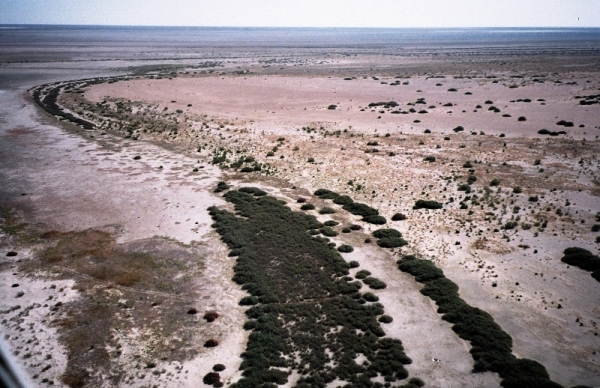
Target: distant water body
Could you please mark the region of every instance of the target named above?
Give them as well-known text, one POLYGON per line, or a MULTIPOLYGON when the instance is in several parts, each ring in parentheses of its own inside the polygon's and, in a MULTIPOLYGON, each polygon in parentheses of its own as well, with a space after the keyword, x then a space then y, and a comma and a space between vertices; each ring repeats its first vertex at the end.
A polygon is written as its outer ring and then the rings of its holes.
POLYGON ((362 48, 393 47, 397 48, 464 47, 542 47, 554 48, 600 49, 600 28, 408 28, 391 29, 369 28, 241 28, 219 27, 154 27, 120 26, 65 26, 33 25, 0 25, 0 47, 4 49, 22 46, 83 46, 130 45, 139 47, 166 46, 176 45, 180 47, 256 47, 319 48, 327 47, 350 48, 362 48))

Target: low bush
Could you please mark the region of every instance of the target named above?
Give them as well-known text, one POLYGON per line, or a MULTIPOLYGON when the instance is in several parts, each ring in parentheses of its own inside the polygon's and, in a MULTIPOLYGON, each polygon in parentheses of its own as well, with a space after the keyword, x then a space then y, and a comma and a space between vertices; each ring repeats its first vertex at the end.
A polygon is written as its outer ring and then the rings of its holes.
POLYGON ((321 233, 325 236, 330 237, 334 237, 338 235, 338 232, 337 232, 330 227, 326 226, 323 227, 319 229, 321 233))
POLYGON ((496 178, 495 178, 490 182, 490 186, 499 186, 500 184, 500 180, 496 178))
POLYGON ((350 229, 352 230, 359 231, 357 230, 362 230, 362 226, 357 224, 354 224, 350 226, 350 229))
POLYGON ((301 210, 313 210, 315 209, 315 205, 311 203, 306 203, 301 206, 301 210))
POLYGON ((470 193, 471 191, 471 186, 468 184, 460 184, 457 189, 459 191, 465 191, 466 193, 470 193))
POLYGON ((319 210, 319 214, 332 214, 336 213, 335 209, 334 209, 330 207, 325 207, 319 210))
POLYGON ((417 200, 414 206, 414 209, 440 209, 443 207, 441 203, 431 200, 417 200))
POLYGON ((354 251, 354 249, 352 246, 343 244, 344 245, 341 245, 336 249, 340 252, 345 253, 349 253, 354 251))
POLYGON ((341 195, 333 199, 333 201, 335 204, 344 205, 350 204, 354 202, 348 195, 341 195))
POLYGON ((372 289, 383 289, 387 287, 386 283, 376 278, 371 277, 368 277, 361 280, 372 289))
POLYGON ((334 199, 340 196, 339 194, 329 190, 325 189, 319 189, 314 192, 314 195, 322 199, 334 199))
POLYGON ((367 270, 361 270, 357 272, 355 276, 358 279, 363 279, 371 275, 371 272, 367 270))
POLYGON ((216 193, 217 193, 228 190, 231 187, 225 182, 222 181, 217 184, 217 188, 213 191, 216 193))
POLYGON ((406 215, 405 215, 401 213, 396 213, 391 217, 392 221, 402 221, 407 219, 406 215))
POLYGON ((391 316, 387 315, 381 315, 378 319, 379 322, 387 324, 392 322, 393 320, 393 318, 391 316))
POLYGON ((377 215, 373 215, 369 216, 366 216, 362 218, 362 221, 376 225, 382 225, 386 223, 387 221, 385 217, 377 215))
POLYGON ((332 220, 328 220, 323 223, 323 225, 331 227, 339 225, 340 224, 336 221, 332 220))
POLYGON ((379 297, 378 297, 374 294, 370 292, 365 292, 367 293, 363 293, 362 296, 366 301, 371 302, 375 302, 379 301, 379 297))
POLYGON ((424 162, 425 161, 432 163, 430 162, 434 162, 436 161, 436 157, 434 156, 427 156, 424 158, 424 162))
POLYGON ((266 195, 268 194, 264 191, 258 188, 254 187, 243 187, 239 189, 239 191, 244 193, 251 194, 257 197, 266 195))
POLYGON ((343 209, 355 215, 365 217, 370 216, 374 216, 379 214, 378 210, 375 209, 365 204, 356 202, 343 205, 343 209))

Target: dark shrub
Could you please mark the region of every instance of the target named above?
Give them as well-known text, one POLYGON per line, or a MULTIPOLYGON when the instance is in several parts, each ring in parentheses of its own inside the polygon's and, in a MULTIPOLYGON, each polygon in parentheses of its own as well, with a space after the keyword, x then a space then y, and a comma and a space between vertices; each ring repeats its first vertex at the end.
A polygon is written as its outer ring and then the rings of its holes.
POLYGON ((377 296, 370 292, 367 292, 362 295, 362 296, 366 301, 371 302, 375 302, 379 301, 379 298, 377 296))
POLYGON ((600 231, 600 224, 595 224, 591 227, 591 231, 593 232, 597 232, 600 231))
POLYGON ((226 369, 225 365, 221 364, 216 364, 213 366, 213 370, 217 372, 218 372, 222 371, 226 369))
POLYGON ((339 224, 337 221, 332 220, 328 220, 323 223, 323 225, 331 227, 336 226, 339 224))
POLYGON ((500 182, 500 180, 495 178, 496 179, 494 179, 490 182, 490 186, 499 186, 500 182))
POLYGON ((360 265, 357 261, 353 260, 348 263, 350 268, 358 268, 360 265))
POLYGON ((363 283, 367 284, 371 289, 383 289, 387 287, 386 283, 376 278, 370 277, 366 277, 368 278, 362 279, 363 283))
POLYGON ((357 231, 358 230, 362 230, 362 226, 357 224, 354 224, 350 226, 350 229, 353 230, 357 231))
POLYGON ((436 160, 435 156, 426 156, 424 159, 424 161, 431 162, 435 162, 436 160))
POLYGON ((194 315, 198 313, 196 312, 198 312, 196 308, 190 308, 187 312, 187 314, 194 315))
POLYGON ((402 237, 402 234, 398 231, 394 229, 388 228, 386 229, 378 229, 373 232, 372 235, 376 238, 380 239, 385 238, 402 237))
POLYGON ((453 131, 458 133, 459 132, 464 131, 464 127, 462 126, 458 126, 454 128, 453 127, 453 131))
POLYGON ((334 237, 338 235, 338 232, 334 231, 331 227, 325 226, 319 229, 321 233, 325 236, 330 237, 334 237))
POLYGON ((212 322, 216 320, 219 316, 219 314, 215 311, 207 311, 204 315, 203 319, 204 318, 207 322, 212 322))
POLYGON ((343 209, 355 215, 362 216, 364 217, 378 215, 379 211, 365 204, 356 202, 343 205, 343 209))
POLYGON ((325 207, 319 210, 319 214, 331 214, 336 213, 335 209, 334 209, 330 207, 325 207))
POLYGON ((344 227, 343 229, 342 227, 342 233, 351 233, 352 231, 353 230, 348 227, 344 227))
POLYGON ((258 304, 258 300, 256 297, 252 296, 248 296, 244 297, 240 300, 239 305, 245 306, 249 306, 258 304))
POLYGON ((209 339, 204 343, 204 347, 214 347, 218 346, 219 342, 217 340, 213 339, 209 339))
POLYGON ((468 184, 460 184, 457 189, 459 191, 465 191, 466 193, 470 193, 471 191, 471 186, 468 184))
POLYGON ((381 315, 378 319, 379 322, 387 324, 387 323, 391 323, 393 320, 393 318, 391 316, 387 315, 381 315))
POLYGON ((471 162, 470 161, 466 161, 463 165, 462 167, 465 168, 472 168, 473 166, 471 162))
POLYGON ((526 117, 522 116, 521 115, 518 119, 519 122, 523 122, 526 121, 526 117))
POLYGON ((218 373, 214 372, 210 372, 204 376, 203 379, 203 383, 207 385, 212 385, 220 382, 220 376, 218 373))
POLYGON ((417 200, 415 204, 414 209, 440 209, 442 208, 442 204, 438 202, 430 200, 417 200))
POLYGON ((225 182, 222 181, 217 184, 217 188, 213 191, 216 193, 217 193, 228 190, 231 187, 225 182))
POLYGON ((301 206, 301 210, 313 210, 315 209, 315 205, 310 203, 305 203, 305 204, 301 206))
POLYGON ((347 195, 341 195, 333 199, 333 201, 335 204, 344 205, 348 204, 353 203, 353 200, 347 195))
POLYGON ((325 189, 319 189, 314 192, 314 195, 322 199, 334 199, 338 197, 340 195, 332 191, 325 189))
POLYGON ((251 194, 257 197, 266 195, 268 194, 264 191, 258 188, 254 187, 243 187, 239 189, 239 191, 244 193, 251 194))
POLYGON ((349 253, 354 251, 354 249, 352 246, 343 244, 345 245, 341 245, 336 249, 340 252, 345 253, 349 253))
POLYGON ((401 213, 396 213, 391 217, 392 221, 402 221, 407 219, 406 215, 405 215, 401 213))
POLYGON ((329 110, 335 110, 337 107, 338 106, 333 104, 331 105, 330 105, 326 108, 329 110))
POLYGON ((297 203, 304 203, 306 202, 306 198, 301 197, 297 199, 297 203))
POLYGON ((357 272, 355 276, 358 279, 363 279, 371 275, 371 272, 367 270, 361 270, 357 272))
POLYGON ((362 221, 366 221, 365 222, 377 225, 382 225, 386 223, 387 221, 385 217, 377 215, 374 215, 370 216, 366 216, 362 218, 362 221))

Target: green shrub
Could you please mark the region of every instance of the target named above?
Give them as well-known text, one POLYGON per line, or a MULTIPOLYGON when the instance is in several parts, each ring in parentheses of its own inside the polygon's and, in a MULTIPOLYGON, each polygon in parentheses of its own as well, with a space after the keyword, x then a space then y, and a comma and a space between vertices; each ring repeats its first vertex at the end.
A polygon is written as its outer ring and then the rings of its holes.
POLYGON ((325 207, 319 210, 319 214, 331 214, 336 213, 335 209, 334 209, 330 207, 325 207))
POLYGON ((319 189, 314 192, 314 195, 322 199, 334 199, 340 196, 340 195, 332 191, 325 189, 319 189))
POLYGON ((315 205, 311 203, 306 203, 301 206, 301 210, 313 210, 315 209, 315 205))
POLYGON ((353 203, 353 200, 347 195, 341 195, 333 199, 333 201, 335 204, 344 205, 353 203))
POLYGON ((362 221, 373 224, 378 225, 382 225, 386 223, 387 221, 385 218, 385 217, 377 215, 373 215, 369 216, 366 216, 362 218, 362 221))
POLYGON ((514 187, 513 188, 513 193, 520 194, 518 193, 522 193, 522 191, 521 187, 517 186, 516 186, 514 187))
POLYGON ((326 226, 325 226, 321 228, 320 227, 320 232, 325 236, 330 237, 334 237, 338 235, 338 232, 337 232, 330 227, 326 226))
POLYGON ((593 232, 597 232, 600 231, 600 224, 595 224, 591 227, 591 231, 593 232))
POLYGON ((354 251, 354 249, 352 246, 343 244, 344 245, 341 245, 336 249, 340 252, 345 253, 349 253, 354 251))
POLYGON ((500 184, 500 180, 496 178, 495 178, 490 182, 490 186, 499 186, 500 184))
POLYGON ((398 231, 394 229, 389 228, 387 229, 379 229, 375 230, 372 234, 375 238, 383 238, 398 237, 402 237, 402 234, 398 231))
POLYGON ((349 262, 349 267, 352 268, 357 268, 361 265, 355 260, 353 260, 349 262))
POLYGON ((355 276, 358 279, 363 279, 371 275, 371 272, 367 270, 361 270, 357 272, 355 276))
POLYGON ((362 294, 362 296, 366 301, 371 302, 375 302, 379 301, 379 298, 374 294, 369 292, 365 292, 367 293, 362 294))
POLYGON ((216 193, 217 193, 228 190, 231 187, 225 182, 222 181, 217 184, 217 188, 213 191, 216 193))
POLYGON ((342 233, 351 233, 352 231, 352 229, 348 227, 344 227, 343 229, 342 227, 342 233))
POLYGON ((363 283, 367 284, 370 288, 375 289, 383 289, 387 287, 386 283, 376 278, 371 277, 367 277, 367 278, 362 279, 363 283))
POLYGON ((333 226, 337 226, 339 223, 337 221, 331 220, 329 220, 322 223, 326 226, 333 227, 333 226))
POLYGON ((243 193, 251 194, 257 197, 266 195, 268 194, 264 191, 258 188, 254 187, 243 187, 238 190, 243 193))
POLYGON ((255 305, 258 303, 258 299, 256 297, 250 296, 245 296, 247 297, 243 297, 240 301, 239 304, 243 306, 248 306, 255 305))
POLYGON ((393 318, 391 316, 387 315, 383 315, 378 318, 378 320, 379 322, 387 324, 392 322, 393 320, 393 318))
POLYGON ((434 162, 436 161, 436 160, 435 156, 426 156, 424 159, 424 161, 431 162, 429 163, 434 162))
POLYGON ((440 209, 442 208, 442 204, 438 202, 430 200, 417 200, 414 206, 414 209, 440 209))
POLYGON ((355 215, 365 217, 371 216, 375 216, 379 214, 378 210, 375 209, 367 205, 362 203, 352 202, 343 206, 343 209, 355 215))
POLYGON ((460 184, 457 190, 460 191, 465 191, 466 193, 470 193, 471 191, 471 186, 468 184, 460 184))
POLYGON ((401 213, 396 213, 391 217, 392 221, 400 221, 405 220, 407 219, 406 215, 405 215, 401 213))

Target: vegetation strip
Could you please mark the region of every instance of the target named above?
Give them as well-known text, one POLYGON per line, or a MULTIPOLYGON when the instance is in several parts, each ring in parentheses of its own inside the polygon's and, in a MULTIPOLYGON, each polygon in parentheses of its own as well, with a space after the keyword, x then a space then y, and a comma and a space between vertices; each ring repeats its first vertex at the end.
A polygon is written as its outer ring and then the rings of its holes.
MULTIPOLYGON (((358 292, 363 284, 348 276, 350 267, 356 267, 356 263, 347 263, 333 247, 327 245, 325 239, 312 237, 308 230, 324 227, 314 216, 292 211, 281 201, 269 196, 256 196, 263 193, 258 189, 246 188, 225 193, 224 198, 235 206, 235 213, 213 207, 209 208, 215 228, 231 251, 229 256, 237 256, 234 280, 251 295, 242 299, 241 303, 252 306, 246 312, 248 319, 244 327, 251 331, 240 369, 244 375, 233 387, 272 387, 285 383, 293 369, 300 375, 296 387, 323 387, 337 379, 347 382, 347 387, 384 387, 383 383, 371 381, 378 376, 383 376, 387 386, 398 386, 397 380, 407 379, 408 373, 403 365, 411 363, 411 359, 405 354, 401 343, 398 339, 385 338, 379 322, 391 322, 390 318, 384 315, 383 307, 372 294, 358 292), (364 362, 356 363, 359 356, 364 362)), ((423 386, 422 380, 413 378, 404 387, 423 386)))
POLYGON ((472 348, 470 352, 475 362, 474 367, 475 372, 493 371, 499 374, 502 379, 501 386, 508 388, 535 388, 562 387, 558 384, 551 381, 546 369, 543 365, 533 360, 516 358, 512 353, 512 338, 494 321, 492 316, 486 312, 471 306, 459 297, 457 285, 443 275, 443 271, 432 262, 428 260, 418 259, 411 255, 398 261, 399 269, 414 276, 416 281, 426 284, 421 290, 422 294, 429 297, 436 302, 443 319, 453 324, 452 328, 462 339, 470 341, 472 348))

